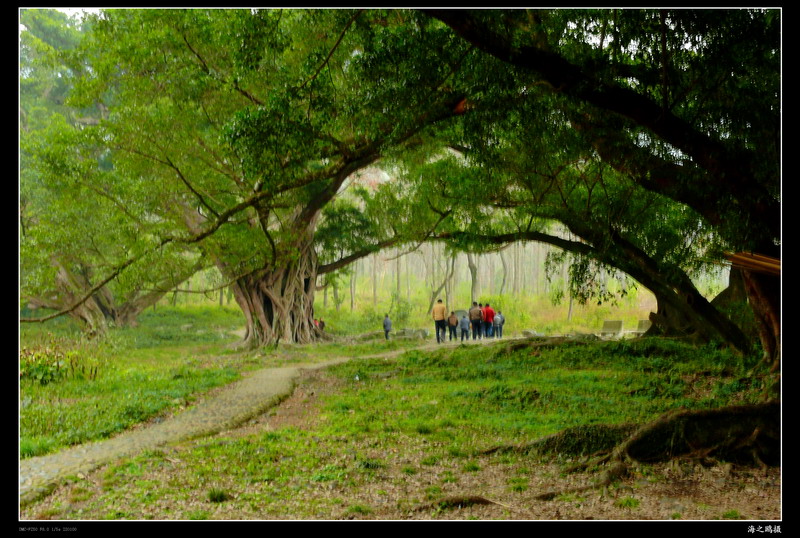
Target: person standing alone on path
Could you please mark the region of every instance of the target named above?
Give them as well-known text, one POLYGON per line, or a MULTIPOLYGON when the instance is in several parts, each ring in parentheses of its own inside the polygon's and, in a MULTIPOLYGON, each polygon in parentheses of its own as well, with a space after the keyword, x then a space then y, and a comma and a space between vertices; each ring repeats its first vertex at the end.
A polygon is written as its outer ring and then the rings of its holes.
POLYGON ((443 343, 445 339, 446 327, 446 309, 441 299, 439 299, 432 309, 432 314, 435 324, 437 343, 443 343), (441 330, 441 336, 439 335, 441 330))
POLYGON ((469 311, 469 319, 472 326, 472 338, 473 340, 481 338, 481 324, 483 315, 481 310, 477 302, 473 302, 473 306, 469 311))
POLYGON ((461 342, 463 342, 465 338, 469 340, 470 321, 465 314, 459 322, 459 326, 461 330, 461 342))
POLYGON ((483 321, 484 335, 488 338, 493 336, 493 321, 495 314, 495 312, 490 306, 487 302, 483 310, 483 321))
POLYGON ((448 319, 448 325, 449 335, 448 337, 449 341, 456 340, 457 338, 457 327, 459 321, 453 310, 450 315, 448 319))
POLYGON ((392 327, 392 323, 390 319, 388 314, 386 314, 384 319, 383 322, 383 327, 385 335, 385 339, 388 340, 389 338, 389 331, 390 333, 392 327))

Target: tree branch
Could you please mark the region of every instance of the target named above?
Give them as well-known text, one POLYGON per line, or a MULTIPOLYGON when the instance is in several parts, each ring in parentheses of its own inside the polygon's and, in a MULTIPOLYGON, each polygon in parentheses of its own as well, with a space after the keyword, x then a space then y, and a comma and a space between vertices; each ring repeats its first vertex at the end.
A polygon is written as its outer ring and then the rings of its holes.
POLYGON ((751 208, 754 217, 767 223, 774 238, 780 237, 780 203, 757 181, 753 180, 755 156, 754 151, 744 148, 731 149, 697 129, 646 96, 629 89, 605 83, 566 60, 562 55, 534 46, 516 47, 469 10, 423 10, 449 26, 461 37, 487 53, 507 63, 536 72, 561 93, 591 104, 599 108, 626 118, 645 128, 688 155, 709 173, 706 180, 715 189, 731 193, 743 206, 751 208))
POLYGON ((317 271, 318 275, 326 274, 342 268, 360 259, 385 248, 391 247, 402 240, 398 237, 394 237, 389 239, 381 241, 367 248, 344 257, 336 261, 318 266, 317 271))
POLYGON ((307 84, 316 78, 321 71, 327 64, 344 37, 347 31, 364 10, 360 8, 348 22, 340 34, 336 42, 325 59, 312 76, 305 80, 297 90, 298 92, 304 88, 307 84))

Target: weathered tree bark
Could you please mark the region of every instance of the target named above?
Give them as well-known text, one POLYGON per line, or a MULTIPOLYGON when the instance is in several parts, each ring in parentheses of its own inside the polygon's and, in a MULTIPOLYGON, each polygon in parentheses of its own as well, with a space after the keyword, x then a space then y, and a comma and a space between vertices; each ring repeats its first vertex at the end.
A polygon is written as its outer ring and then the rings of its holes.
POLYGON ((349 281, 350 297, 350 312, 354 311, 355 298, 356 292, 356 279, 358 267, 357 264, 350 275, 349 281))
POLYGON ((780 364, 780 333, 781 329, 780 310, 780 277, 762 274, 750 271, 743 271, 744 282, 747 295, 757 322, 758 331, 763 350, 763 359, 771 365, 772 371, 778 371, 780 364))
POLYGON ((454 294, 454 285, 453 283, 455 271, 456 254, 454 252, 449 259, 445 261, 446 267, 448 264, 450 269, 446 268, 445 287, 445 300, 448 310, 449 311, 455 309, 456 301, 454 294))
POLYGON ((234 296, 246 318, 246 330, 242 343, 246 347, 257 347, 270 344, 285 343, 309 343, 321 337, 323 333, 313 322, 314 317, 313 306, 317 272, 317 257, 309 239, 298 250, 298 256, 281 258, 282 262, 270 268, 266 268, 236 279, 232 287, 234 296))
POLYGON ((377 284, 378 276, 377 265, 378 255, 376 252, 372 257, 371 261, 372 267, 372 294, 373 306, 377 306, 377 284))

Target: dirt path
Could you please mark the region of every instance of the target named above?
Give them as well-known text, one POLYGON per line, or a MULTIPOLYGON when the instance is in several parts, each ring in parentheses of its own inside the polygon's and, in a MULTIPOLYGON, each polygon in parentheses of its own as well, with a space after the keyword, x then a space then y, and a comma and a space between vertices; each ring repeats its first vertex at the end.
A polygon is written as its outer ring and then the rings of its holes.
MULTIPOLYGON (((19 460, 19 497, 21 507, 48 494, 65 477, 85 474, 104 464, 122 457, 132 456, 142 451, 216 433, 237 426, 269 409, 291 395, 301 371, 325 368, 355 359, 348 357, 340 357, 320 363, 280 368, 268 368, 248 374, 242 379, 216 392, 214 396, 206 398, 187 410, 149 427, 133 429, 109 439, 80 445, 52 454, 19 460)), ((430 350, 441 348, 442 344, 433 343, 360 358, 391 358, 411 350, 430 350)), ((488 340, 475 342, 489 344, 500 340, 488 340)))

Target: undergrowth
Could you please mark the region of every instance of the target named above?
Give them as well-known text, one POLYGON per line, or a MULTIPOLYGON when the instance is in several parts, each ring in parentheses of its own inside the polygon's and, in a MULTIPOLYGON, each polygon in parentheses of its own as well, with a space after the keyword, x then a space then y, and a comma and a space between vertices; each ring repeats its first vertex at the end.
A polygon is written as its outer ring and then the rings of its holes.
MULTIPOLYGON (((504 493, 514 496, 531 495, 530 456, 513 453, 486 454, 487 448, 529 442, 571 427, 576 429, 593 424, 622 424, 647 421, 676 406, 715 407, 759 397, 753 385, 732 383, 746 374, 752 363, 709 348, 694 348, 678 341, 639 341, 635 342, 576 344, 508 351, 503 343, 492 346, 453 346, 431 352, 412 350, 394 358, 361 358, 325 370, 335 379, 336 389, 319 397, 319 419, 300 427, 290 426, 239 436, 208 438, 192 444, 175 457, 157 451, 119 462, 106 471, 106 490, 83 502, 79 511, 58 515, 67 518, 116 513, 116 519, 152 518, 154 494, 162 505, 178 505, 177 515, 185 519, 366 519, 380 517, 380 503, 388 488, 404 492, 407 483, 418 485, 396 499, 397 509, 411 515, 428 505, 430 518, 446 518, 451 509, 487 501, 480 497, 449 497, 480 473, 501 474, 504 493), (678 384, 674 380, 689 371, 709 372, 713 385, 723 388, 708 397, 695 397, 690 383, 678 384), (163 469, 168 473, 167 485, 149 477, 163 469)), ((636 514, 638 501, 633 497, 620 497, 617 506, 636 514)))

